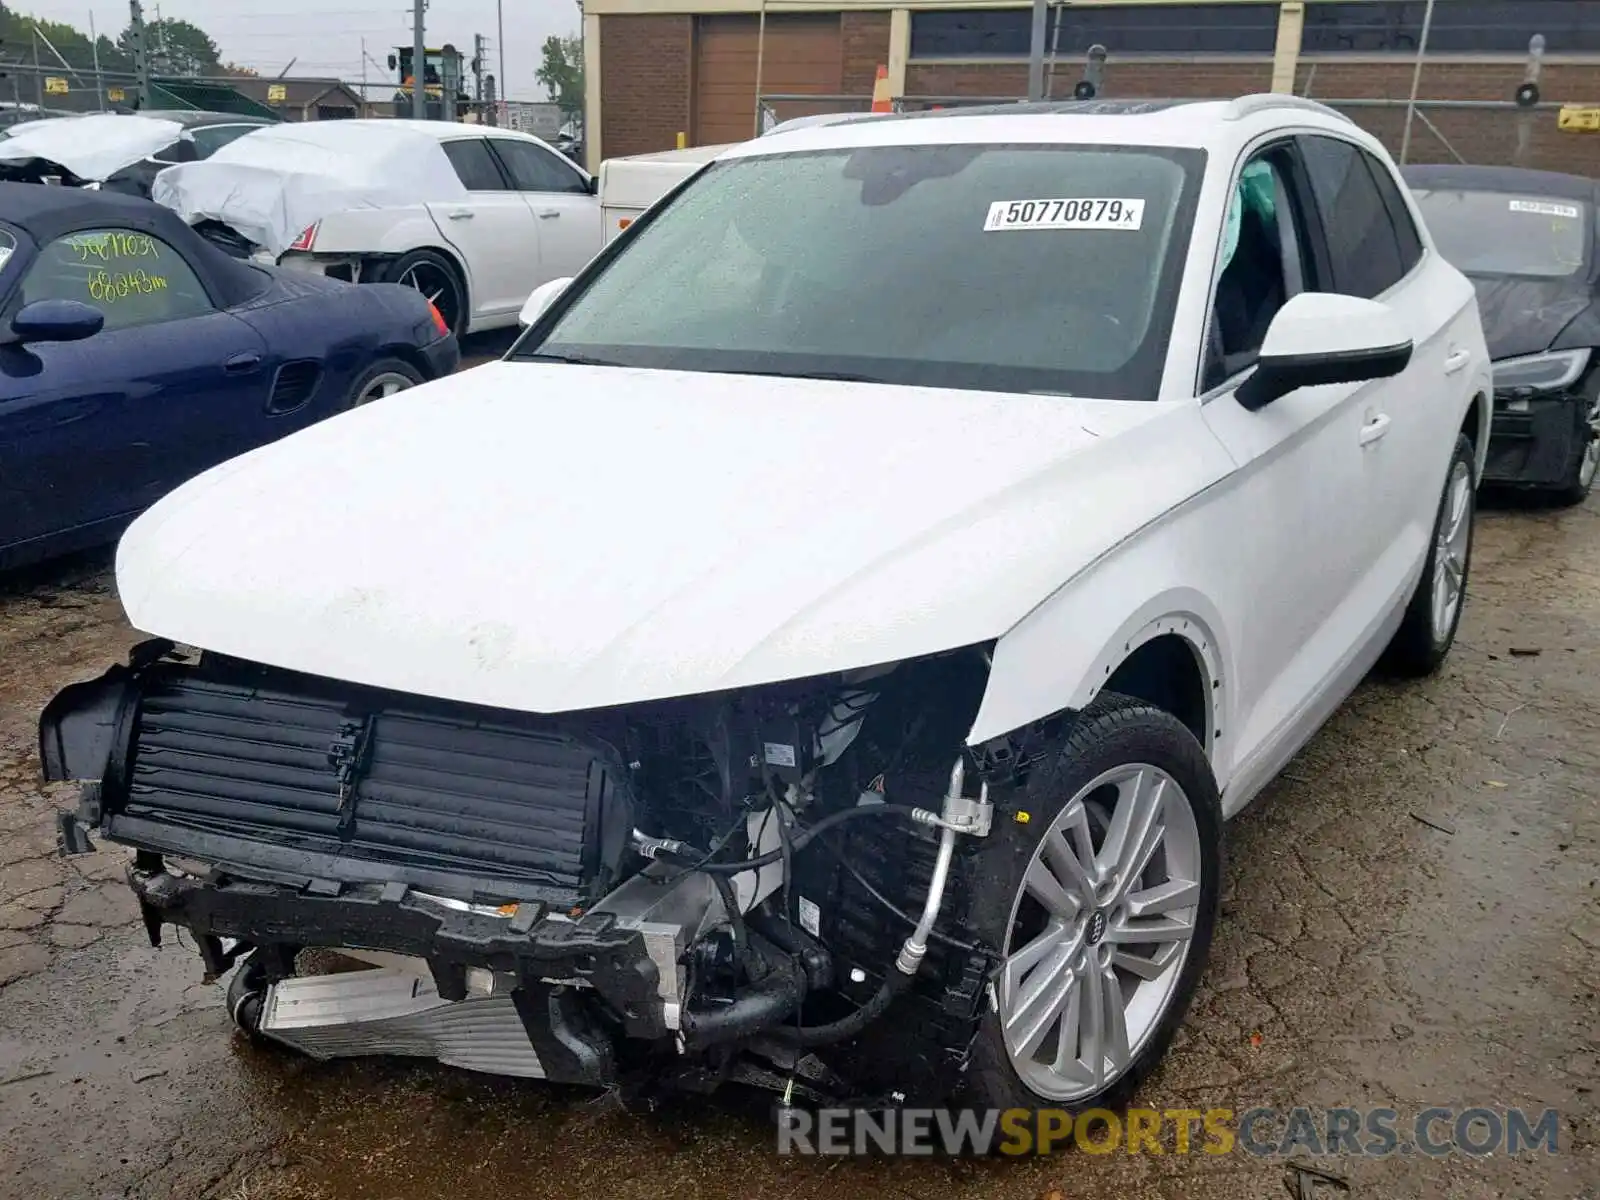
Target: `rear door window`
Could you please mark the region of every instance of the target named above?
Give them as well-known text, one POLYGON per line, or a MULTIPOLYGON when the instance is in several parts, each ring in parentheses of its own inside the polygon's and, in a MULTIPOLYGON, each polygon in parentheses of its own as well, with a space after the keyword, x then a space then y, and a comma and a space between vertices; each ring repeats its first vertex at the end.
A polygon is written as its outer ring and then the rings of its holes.
POLYGON ((479 137, 443 142, 443 149, 462 183, 471 192, 510 190, 485 139, 479 137))
POLYGON ((204 127, 192 130, 190 135, 193 141, 198 158, 203 159, 208 158, 218 150, 245 134, 262 127, 256 124, 243 123, 204 127))
POLYGON ((1301 139, 1303 157, 1327 240, 1333 274, 1333 291, 1363 298, 1373 299, 1398 282, 1406 272, 1399 242, 1388 208, 1358 146, 1331 137, 1307 136, 1301 139))
POLYGON ((493 141, 493 148, 503 162, 516 190, 532 192, 587 194, 589 189, 586 182, 571 165, 564 162, 554 153, 532 143, 506 138, 498 138, 493 141))

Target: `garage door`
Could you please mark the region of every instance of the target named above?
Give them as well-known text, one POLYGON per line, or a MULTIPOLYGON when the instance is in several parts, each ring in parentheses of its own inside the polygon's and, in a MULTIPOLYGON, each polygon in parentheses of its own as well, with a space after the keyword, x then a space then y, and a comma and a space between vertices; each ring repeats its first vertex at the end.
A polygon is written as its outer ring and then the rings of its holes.
MULTIPOLYGON (((841 86, 841 46, 839 17, 836 13, 828 16, 768 15, 764 38, 760 38, 758 16, 706 16, 698 19, 695 87, 695 143, 707 145, 743 140, 753 136, 756 106, 758 38, 762 42, 760 84, 761 94, 839 94, 841 86)), ((781 119, 836 107, 825 104, 800 104, 775 105, 781 119)))

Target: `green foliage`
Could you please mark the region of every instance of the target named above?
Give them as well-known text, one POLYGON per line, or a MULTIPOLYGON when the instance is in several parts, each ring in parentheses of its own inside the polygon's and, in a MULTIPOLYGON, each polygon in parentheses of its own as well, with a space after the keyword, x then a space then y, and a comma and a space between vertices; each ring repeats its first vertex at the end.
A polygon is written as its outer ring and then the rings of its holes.
POLYGON ((584 99, 583 47, 581 37, 575 35, 566 37, 549 36, 541 48, 541 64, 535 73, 535 79, 546 88, 565 116, 571 116, 582 112, 584 99))
MULTIPOLYGON (((0 38, 4 39, 5 56, 12 61, 32 62, 35 29, 39 32, 38 59, 42 67, 59 66, 59 61, 48 47, 53 46, 73 69, 85 72, 93 69, 95 53, 88 36, 71 24, 40 19, 0 6, 0 38)), ((131 71, 131 60, 108 38, 103 35, 98 38, 100 67, 109 72, 131 71)))
MULTIPOLYGON (((75 72, 91 72, 95 63, 95 48, 87 35, 72 24, 35 18, 0 4, 0 38, 4 39, 5 58, 32 63, 37 30, 38 62, 44 67, 60 66, 60 60, 49 50, 52 46, 75 72)), ((214 41, 200 28, 180 18, 146 22, 146 48, 152 74, 159 76, 213 75, 221 73, 220 51, 214 41)), ((103 35, 98 37, 99 67, 108 74, 132 72, 131 26, 120 33, 115 41, 103 35)))
MULTIPOLYGON (((145 46, 152 74, 164 76, 216 75, 221 65, 219 48, 205 32, 191 23, 179 18, 145 22, 145 46)), ((131 25, 118 38, 119 48, 131 58, 131 25)))

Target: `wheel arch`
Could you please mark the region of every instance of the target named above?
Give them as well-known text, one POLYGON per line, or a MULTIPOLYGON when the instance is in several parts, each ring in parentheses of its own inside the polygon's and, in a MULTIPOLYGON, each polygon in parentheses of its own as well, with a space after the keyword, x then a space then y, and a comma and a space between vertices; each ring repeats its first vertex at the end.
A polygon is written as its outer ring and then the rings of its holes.
POLYGON ((1230 651, 1221 615, 1206 597, 1192 588, 1174 587, 1161 591, 1118 622, 1101 600, 1116 593, 1116 580, 1110 579, 1058 596, 999 640, 993 652, 989 680, 968 740, 974 746, 1058 714, 1082 710, 1105 691, 1129 695, 1168 710, 1191 730, 1214 765, 1226 728, 1230 651))
POLYGON ((1492 426, 1492 399, 1487 389, 1479 388, 1470 399, 1459 430, 1472 443, 1474 451, 1474 469, 1475 481, 1481 482, 1485 471, 1492 426))
POLYGON ((426 252, 442 258, 455 274, 462 287, 462 296, 464 315, 467 325, 471 324, 473 313, 472 302, 473 284, 471 275, 464 258, 451 247, 435 243, 414 245, 402 250, 386 250, 382 256, 386 273, 397 262, 413 253, 426 252))

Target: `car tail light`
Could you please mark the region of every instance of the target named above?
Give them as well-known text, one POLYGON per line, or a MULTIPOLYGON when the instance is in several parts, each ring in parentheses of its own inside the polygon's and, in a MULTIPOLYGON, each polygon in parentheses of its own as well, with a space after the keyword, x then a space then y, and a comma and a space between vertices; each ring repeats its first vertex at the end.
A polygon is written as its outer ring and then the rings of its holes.
POLYGON ((633 222, 630 218, 620 218, 618 221, 618 227, 619 231, 624 230, 633 222))
POLYGON ((429 306, 433 321, 438 332, 441 337, 451 333, 451 329, 436 306, 429 300, 429 306))
POLYGON ((320 222, 307 226, 288 247, 289 251, 308 252, 312 250, 317 234, 320 222))

